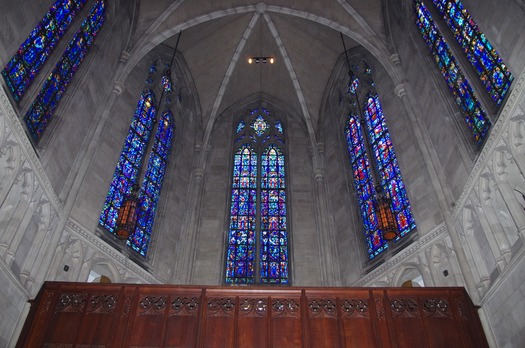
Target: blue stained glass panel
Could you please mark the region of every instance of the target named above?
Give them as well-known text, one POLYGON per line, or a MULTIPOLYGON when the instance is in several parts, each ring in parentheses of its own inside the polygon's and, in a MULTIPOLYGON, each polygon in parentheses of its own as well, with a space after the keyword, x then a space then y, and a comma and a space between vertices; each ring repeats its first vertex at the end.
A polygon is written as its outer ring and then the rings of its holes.
POLYGON ((162 115, 156 132, 155 139, 149 159, 146 173, 144 178, 139 196, 139 208, 137 222, 135 231, 128 240, 128 244, 141 255, 146 257, 151 236, 154 221, 163 183, 165 173, 173 140, 174 127, 173 116, 170 110, 166 110, 162 115))
POLYGON ((112 179, 102 212, 99 219, 99 224, 109 232, 114 234, 119 210, 125 197, 129 195, 133 186, 138 180, 137 176, 140 168, 148 140, 153 126, 153 122, 156 113, 155 104, 155 98, 153 92, 149 91, 144 91, 140 97, 128 134, 112 179))
POLYGON ((504 63, 497 52, 479 28, 471 16, 463 6, 460 0, 432 0, 435 6, 441 14, 449 27, 452 31, 457 41, 461 46, 493 101, 499 106, 502 102, 513 80, 513 76, 504 63))
POLYGON ((353 172, 354 184, 357 193, 361 218, 363 223, 365 239, 367 243, 369 258, 372 259, 380 254, 388 248, 388 244, 383 238, 381 233, 378 228, 378 222, 377 213, 375 209, 375 191, 372 172, 367 155, 365 144, 366 140, 364 136, 362 127, 357 116, 351 114, 348 119, 345 131, 345 136, 353 172))
POLYGON ((245 122, 242 120, 241 120, 238 125, 237 128, 236 132, 239 133, 245 128, 245 122))
POLYGON ((256 226, 257 168, 257 153, 248 145, 244 145, 237 150, 234 156, 232 190, 230 213, 230 226, 228 234, 228 243, 225 282, 235 284, 253 284, 255 280, 256 226))
POLYGON ((59 41, 64 34, 76 15, 84 6, 86 0, 58 0, 52 6, 37 26, 33 29, 28 38, 24 41, 15 54, 6 65, 2 71, 2 75, 13 97, 18 103, 21 99, 59 41))
POLYGON ((288 241, 286 223, 286 203, 285 178, 284 155, 280 149, 273 144, 263 151, 261 162, 261 243, 260 278, 262 283, 273 284, 288 284, 288 241))
POLYGON ((365 105, 364 112, 371 146, 377 167, 377 171, 380 177, 383 192, 388 194, 392 201, 392 210, 397 222, 398 230, 400 234, 397 240, 416 228, 409 201, 407 197, 400 170, 398 166, 394 148, 389 133, 378 96, 374 94, 368 97, 365 105))
POLYGON ((258 136, 261 136, 268 128, 268 124, 260 114, 251 126, 253 128, 258 136))
POLYGON ((445 41, 439 32, 433 21, 429 12, 421 1, 416 0, 415 4, 415 8, 417 19, 416 23, 440 70, 453 96, 463 115, 468 128, 477 144, 481 145, 487 134, 491 124, 475 95, 470 85, 464 76, 451 53, 445 41))
POLYGON ((94 5, 86 19, 82 22, 80 30, 76 33, 52 72, 47 79, 35 100, 32 104, 24 117, 24 121, 31 135, 35 141, 39 140, 72 79, 86 55, 101 27, 105 20, 105 0, 99 0, 94 5))
POLYGON ((275 127, 278 132, 282 134, 283 134, 284 130, 283 132, 283 127, 280 121, 276 121, 275 123, 275 127))

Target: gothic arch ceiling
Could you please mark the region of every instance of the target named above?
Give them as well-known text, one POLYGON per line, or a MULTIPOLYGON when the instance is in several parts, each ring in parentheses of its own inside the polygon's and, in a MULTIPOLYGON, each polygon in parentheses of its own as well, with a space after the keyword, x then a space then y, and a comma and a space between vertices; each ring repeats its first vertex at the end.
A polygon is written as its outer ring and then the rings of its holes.
MULTIPOLYGON (((363 46, 385 65, 390 64, 385 35, 382 0, 331 0, 327 1, 309 0, 268 0, 264 2, 236 0, 215 1, 203 0, 169 0, 137 1, 134 34, 130 49, 130 56, 119 80, 123 81, 140 59, 157 45, 162 44, 174 47, 179 30, 183 31, 179 48, 187 63, 195 84, 201 106, 206 142, 216 118, 233 103, 258 93, 265 93, 285 102, 304 120, 311 138, 315 144, 315 128, 325 89, 337 59, 343 51, 339 30, 344 34, 347 48, 363 46), (248 56, 272 56, 276 58, 276 64, 247 64, 248 56)), ((396 71, 393 67, 386 66, 387 71, 396 71)))

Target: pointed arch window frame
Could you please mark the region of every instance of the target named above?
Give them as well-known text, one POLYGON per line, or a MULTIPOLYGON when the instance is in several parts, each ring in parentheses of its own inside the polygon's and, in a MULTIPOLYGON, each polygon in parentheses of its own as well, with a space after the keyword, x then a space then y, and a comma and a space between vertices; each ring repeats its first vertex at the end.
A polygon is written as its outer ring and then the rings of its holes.
POLYGON ((137 185, 140 179, 139 175, 144 168, 145 173, 138 191, 138 204, 136 224, 125 243, 133 251, 143 259, 147 259, 158 205, 162 190, 165 174, 168 169, 170 156, 174 145, 175 131, 175 116, 170 106, 173 89, 173 83, 170 78, 171 68, 168 64, 155 62, 148 68, 148 76, 145 82, 146 87, 141 94, 122 150, 113 177, 99 220, 99 225, 110 234, 116 236, 116 227, 119 210, 125 198, 131 195, 133 186, 137 185), (165 66, 160 79, 160 86, 162 90, 161 101, 162 105, 158 107, 154 90, 160 70, 158 64, 165 66), (156 117, 160 109, 162 109, 160 117, 156 117), (149 156, 146 164, 143 156, 149 156), (149 144, 152 139, 154 144, 149 144))
MULTIPOLYGON (((391 245, 405 241, 407 236, 417 229, 395 153, 394 146, 391 140, 383 109, 371 77, 371 70, 365 62, 361 80, 353 74, 345 88, 349 97, 350 109, 344 121, 344 136, 351 168, 363 231, 367 248, 368 262, 377 259, 384 255, 391 245), (398 230, 398 235, 393 241, 387 241, 384 237, 379 225, 378 196, 377 187, 391 199, 390 206, 395 218, 398 230), (366 100, 359 102, 355 95, 364 95, 366 100)), ((356 65, 352 69, 360 70, 356 65)))
POLYGON ((232 171, 227 238, 225 273, 225 284, 264 284, 289 285, 291 281, 289 254, 289 226, 287 222, 286 177, 286 147, 284 137, 284 127, 281 119, 273 117, 268 110, 258 107, 241 116, 235 124, 232 171), (256 121, 262 115, 267 127, 254 126, 256 121), (250 205, 246 206, 247 201, 250 205))
POLYGON ((416 24, 442 75, 452 95, 463 116, 464 120, 473 140, 479 148, 484 142, 491 126, 491 122, 486 112, 477 98, 474 90, 463 73, 444 38, 435 24, 429 11, 421 0, 414 0, 414 9, 416 17, 416 24))
POLYGON ((97 0, 91 9, 88 15, 83 21, 80 28, 73 37, 53 70, 46 80, 37 96, 30 106, 23 119, 33 141, 38 142, 41 138, 62 98, 102 27, 105 21, 106 13, 106 0, 97 0))
POLYGON ((514 77, 490 42, 479 28, 477 24, 465 8, 460 0, 431 0, 435 7, 438 11, 451 31, 454 37, 463 50, 465 55, 490 97, 497 107, 501 105, 512 83, 514 77))
POLYGON ((3 69, 2 74, 12 96, 16 102, 20 102, 21 100, 62 37, 66 33, 76 16, 83 8, 87 0, 57 0, 50 8, 42 19, 32 31, 3 69))

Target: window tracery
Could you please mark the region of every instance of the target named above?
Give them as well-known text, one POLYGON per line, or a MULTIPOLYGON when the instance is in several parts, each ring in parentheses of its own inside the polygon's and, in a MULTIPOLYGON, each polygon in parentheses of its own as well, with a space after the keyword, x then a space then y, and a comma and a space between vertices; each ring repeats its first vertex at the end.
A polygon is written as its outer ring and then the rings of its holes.
POLYGON ((238 122, 236 129, 235 148, 233 159, 232 192, 231 197, 225 282, 233 284, 289 284, 288 255, 288 231, 287 224, 285 158, 283 147, 284 128, 280 120, 275 120, 267 109, 256 108, 238 122))

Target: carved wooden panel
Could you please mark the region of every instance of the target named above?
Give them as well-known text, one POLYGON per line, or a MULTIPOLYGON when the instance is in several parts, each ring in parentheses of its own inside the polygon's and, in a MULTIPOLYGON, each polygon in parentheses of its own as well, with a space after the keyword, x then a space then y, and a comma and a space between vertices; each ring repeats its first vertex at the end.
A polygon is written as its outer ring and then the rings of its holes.
POLYGON ((376 288, 306 288, 208 287, 67 283, 50 282, 45 284, 33 303, 17 347, 77 348, 166 347, 403 347, 488 347, 475 308, 463 288, 398 288, 394 289, 376 288))

